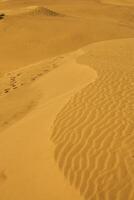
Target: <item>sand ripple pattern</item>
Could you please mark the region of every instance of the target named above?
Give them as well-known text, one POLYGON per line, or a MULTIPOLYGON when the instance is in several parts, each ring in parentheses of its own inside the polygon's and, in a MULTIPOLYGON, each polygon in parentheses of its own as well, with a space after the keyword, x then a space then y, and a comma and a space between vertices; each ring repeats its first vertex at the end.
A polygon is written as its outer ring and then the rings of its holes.
POLYGON ((134 78, 134 66, 112 66, 106 65, 96 69, 98 72, 98 78, 95 82, 88 85, 74 96, 70 100, 56 117, 53 129, 52 140, 55 145, 55 158, 61 170, 72 185, 79 190, 81 195, 87 200, 134 200, 134 125, 133 121, 134 117, 134 86, 133 82, 134 78))

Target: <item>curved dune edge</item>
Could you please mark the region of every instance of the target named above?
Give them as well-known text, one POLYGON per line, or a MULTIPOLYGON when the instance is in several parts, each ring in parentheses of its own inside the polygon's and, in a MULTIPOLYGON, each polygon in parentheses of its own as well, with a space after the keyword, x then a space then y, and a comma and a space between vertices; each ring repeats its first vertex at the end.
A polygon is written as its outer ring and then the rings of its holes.
POLYGON ((88 85, 71 98, 62 110, 58 114, 53 125, 52 138, 55 148, 55 159, 60 169, 70 184, 79 191, 84 199, 89 200, 103 199, 110 200, 116 199, 121 200, 134 200, 134 170, 133 159, 134 125, 133 121, 134 117, 134 106, 133 102, 134 96, 134 55, 134 39, 125 39, 123 40, 115 40, 106 42, 102 42, 90 45, 85 48, 85 55, 80 58, 79 62, 94 68, 98 73, 98 79, 94 82, 88 85))
MULTIPOLYGON (((77 52, 65 55, 62 63, 57 63, 57 68, 48 73, 31 83, 28 78, 32 76, 31 68, 26 67, 21 70, 21 76, 25 77, 26 84, 26 88, 28 88, 29 94, 25 92, 25 88, 17 88, 14 92, 14 90, 9 93, 8 100, 10 95, 21 101, 20 97, 24 96, 26 106, 27 104, 27 94, 33 101, 37 95, 39 94, 38 104, 26 115, 19 121, 17 121, 11 126, 0 134, 0 175, 0 200, 14 200, 23 199, 29 200, 30 199, 36 200, 41 198, 55 200, 55 198, 59 200, 66 200, 70 199, 77 200, 82 200, 77 191, 76 191, 64 181, 64 178, 55 164, 53 152, 53 146, 50 140, 51 134, 51 125, 56 115, 71 96, 87 84, 87 82, 93 82, 96 77, 96 72, 85 65, 75 63, 76 58, 82 55, 83 51, 77 51, 77 52)), ((34 72, 38 72, 38 67, 36 66, 34 72)), ((6 95, 0 98, 6 99, 6 95)), ((39 66, 39 70, 43 68, 39 66)), ((55 58, 52 62, 54 62, 55 58)))
POLYGON ((9 127, 13 124, 22 119, 27 114, 35 108, 38 104, 38 103, 42 106, 41 104, 45 105, 49 104, 49 101, 54 101, 56 97, 62 95, 63 97, 65 93, 69 93, 68 96, 70 95, 70 90, 72 93, 77 89, 78 89, 87 83, 94 80, 96 76, 96 72, 87 66, 82 67, 76 63, 76 57, 80 56, 83 52, 79 50, 78 51, 60 56, 54 57, 49 59, 43 60, 37 63, 32 64, 5 74, 4 76, 0 78, 0 102, 1 106, 0 115, 0 132, 9 127), (40 98, 41 102, 39 103, 40 98))

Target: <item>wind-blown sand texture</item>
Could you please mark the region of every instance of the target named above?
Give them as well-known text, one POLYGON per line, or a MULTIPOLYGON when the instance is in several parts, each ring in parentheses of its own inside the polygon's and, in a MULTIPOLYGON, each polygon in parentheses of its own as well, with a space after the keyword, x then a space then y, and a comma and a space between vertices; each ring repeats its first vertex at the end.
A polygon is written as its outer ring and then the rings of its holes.
POLYGON ((58 114, 54 123, 54 127, 52 139, 54 142, 56 147, 55 152, 55 158, 58 162, 60 168, 64 173, 65 176, 69 179, 70 183, 80 190, 80 193, 87 199, 134 199, 133 166, 133 141, 134 125, 133 121, 134 117, 134 81, 134 59, 133 55, 134 49, 134 40, 130 39, 131 40, 103 42, 93 45, 86 49, 86 54, 79 60, 95 68, 98 73, 98 79, 93 83, 88 85, 74 96, 58 114), (127 48, 128 59, 126 61, 126 52, 127 48))
POLYGON ((26 1, 12 0, 8 1, 0 1, 0 12, 5 14, 4 18, 0 20, 0 200, 81 200, 134 200, 134 152, 133 148, 134 138, 134 57, 134 31, 133 2, 128 0, 121 1, 107 0, 80 0, 76 1, 32 0, 26 1))

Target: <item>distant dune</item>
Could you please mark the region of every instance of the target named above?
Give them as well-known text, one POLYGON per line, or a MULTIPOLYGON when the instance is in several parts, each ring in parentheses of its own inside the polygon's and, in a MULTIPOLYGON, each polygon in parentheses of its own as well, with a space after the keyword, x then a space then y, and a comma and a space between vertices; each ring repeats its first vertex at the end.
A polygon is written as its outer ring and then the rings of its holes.
POLYGON ((47 16, 62 16, 62 14, 56 12, 50 9, 46 8, 42 6, 43 7, 39 6, 32 6, 34 7, 29 7, 29 11, 27 11, 27 14, 34 16, 39 16, 37 15, 42 16, 40 15, 47 16))

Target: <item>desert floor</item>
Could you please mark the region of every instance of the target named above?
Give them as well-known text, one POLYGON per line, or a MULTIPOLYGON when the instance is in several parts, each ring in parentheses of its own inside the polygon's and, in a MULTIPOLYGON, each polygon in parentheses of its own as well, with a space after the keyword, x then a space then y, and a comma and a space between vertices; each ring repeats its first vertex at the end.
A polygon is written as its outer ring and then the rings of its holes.
POLYGON ((0 13, 6 14, 0 18, 0 200, 134 200, 134 94, 134 0, 128 0, 8 0, 0 0, 0 13))

